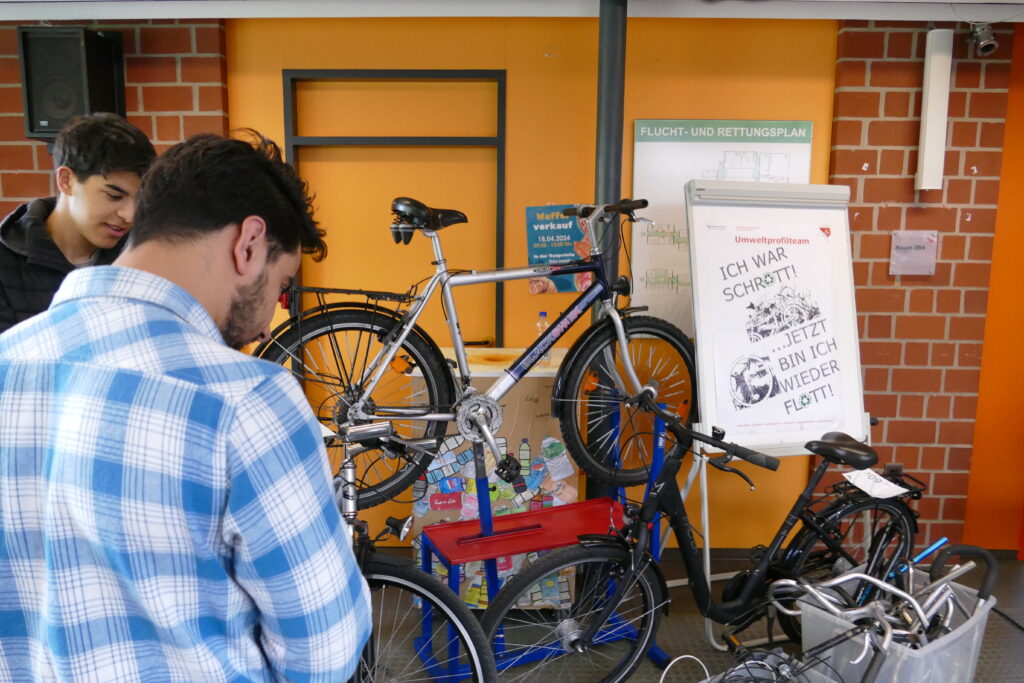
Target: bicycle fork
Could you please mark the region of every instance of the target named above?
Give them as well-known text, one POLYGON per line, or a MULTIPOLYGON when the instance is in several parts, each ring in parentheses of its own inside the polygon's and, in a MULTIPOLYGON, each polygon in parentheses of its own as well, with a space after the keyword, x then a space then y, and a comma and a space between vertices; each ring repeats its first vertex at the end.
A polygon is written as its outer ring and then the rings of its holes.
MULTIPOLYGON (((593 645, 600 631, 612 616, 624 597, 627 590, 632 586, 651 559, 647 552, 649 541, 649 530, 646 523, 639 523, 636 528, 636 542, 629 548, 630 556, 630 566, 626 568, 618 578, 614 591, 606 600, 599 615, 595 618, 585 632, 572 642, 572 646, 574 650, 581 653, 593 645)), ((656 497, 657 493, 652 491, 651 496, 656 497)), ((659 604, 655 609, 661 608, 659 604)))
POLYGON ((602 307, 606 316, 610 319, 614 328, 619 347, 621 360, 626 373, 626 378, 629 382, 631 391, 622 393, 634 396, 639 395, 644 387, 640 382, 628 351, 628 344, 622 319, 613 305, 610 298, 603 302, 602 307))

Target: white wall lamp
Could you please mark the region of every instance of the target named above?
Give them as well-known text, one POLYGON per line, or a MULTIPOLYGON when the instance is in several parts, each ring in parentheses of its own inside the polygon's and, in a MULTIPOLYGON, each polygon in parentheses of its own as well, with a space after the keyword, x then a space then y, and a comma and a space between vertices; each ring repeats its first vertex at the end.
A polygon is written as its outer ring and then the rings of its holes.
POLYGON ((915 190, 925 190, 942 189, 946 145, 950 83, 952 68, 953 29, 934 29, 927 32, 925 52, 921 116, 918 155, 918 164, 915 180, 915 190))

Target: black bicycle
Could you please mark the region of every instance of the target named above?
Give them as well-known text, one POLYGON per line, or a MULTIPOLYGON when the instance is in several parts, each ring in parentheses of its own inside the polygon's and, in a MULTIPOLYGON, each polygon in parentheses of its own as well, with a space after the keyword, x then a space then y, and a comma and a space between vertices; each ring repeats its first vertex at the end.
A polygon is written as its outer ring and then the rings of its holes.
MULTIPOLYGON (((702 614, 716 622, 732 626, 732 635, 769 614, 767 588, 774 579, 804 577, 815 582, 858 566, 866 575, 886 579, 912 547, 918 524, 906 500, 919 497, 925 486, 895 471, 886 476, 908 489, 906 494, 890 499, 874 498, 850 486, 833 486, 823 497, 813 494, 830 463, 864 469, 877 464, 877 454, 868 446, 836 431, 805 445, 822 459, 768 547, 756 547, 751 555, 757 565, 729 580, 719 601, 712 597, 699 550, 681 498, 676 476, 687 448, 668 448, 663 467, 639 505, 627 504, 623 526, 606 535, 582 536, 578 544, 554 551, 522 570, 504 585, 486 611, 483 626, 495 649, 501 679, 545 680, 570 670, 574 680, 620 681, 631 675, 654 640, 661 615, 669 609, 665 577, 650 551, 650 527, 655 520, 664 515, 675 535, 696 603, 702 614), (546 609, 526 609, 540 582, 560 582, 558 606, 546 609), (784 549, 786 538, 799 521, 804 526, 784 549)), ((648 384, 634 400, 640 407, 661 417, 678 445, 701 441, 723 451, 723 455, 707 458, 707 464, 742 477, 752 486, 748 477, 728 464, 733 457, 775 471, 779 460, 724 440, 721 431, 709 436, 684 427, 680 418, 656 405, 657 386, 648 384)), ((799 618, 779 612, 780 625, 789 636, 799 641, 799 618)), ((853 587, 852 603, 869 601, 872 585, 865 583, 853 587)))

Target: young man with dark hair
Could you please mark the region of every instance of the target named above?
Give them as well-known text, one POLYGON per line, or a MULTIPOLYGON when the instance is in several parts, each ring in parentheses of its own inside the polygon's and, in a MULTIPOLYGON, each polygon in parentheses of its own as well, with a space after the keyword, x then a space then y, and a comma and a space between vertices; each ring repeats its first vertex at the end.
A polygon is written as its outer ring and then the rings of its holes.
POLYGON ((230 349, 267 336, 277 298, 295 275, 302 253, 324 257, 323 231, 316 224, 305 184, 282 159, 277 146, 255 134, 252 142, 206 135, 179 144, 157 160, 142 181, 134 228, 125 251, 112 266, 76 270, 63 282, 49 310, 0 335, 0 551, 0 680, 345 681, 352 675, 371 627, 367 586, 359 571, 334 496, 320 426, 297 382, 286 369, 230 349))
POLYGON ((140 178, 156 156, 153 146, 142 131, 114 114, 101 113, 74 117, 59 133, 54 143, 53 156, 58 193, 56 197, 37 199, 20 206, 0 223, 0 332, 46 309, 64 277, 78 266, 110 264, 120 251, 122 239, 131 227, 140 178))

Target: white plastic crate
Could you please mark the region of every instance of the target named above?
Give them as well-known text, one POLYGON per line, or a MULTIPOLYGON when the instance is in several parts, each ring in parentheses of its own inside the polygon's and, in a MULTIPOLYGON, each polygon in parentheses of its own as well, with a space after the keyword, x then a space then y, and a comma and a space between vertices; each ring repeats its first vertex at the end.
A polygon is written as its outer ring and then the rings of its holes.
MULTIPOLYGON (((995 596, 990 596, 968 619, 956 609, 951 625, 952 631, 917 650, 894 641, 876 680, 891 683, 972 683, 989 613, 996 602, 995 596)), ((863 650, 864 640, 862 636, 846 641, 821 656, 836 672, 822 665, 815 668, 831 680, 860 681, 871 659, 871 651, 857 664, 851 663, 863 650)), ((802 599, 800 603, 802 614, 802 647, 806 651, 850 629, 852 624, 802 599)), ((953 588, 962 606, 971 614, 977 601, 977 591, 952 582, 953 588)))

